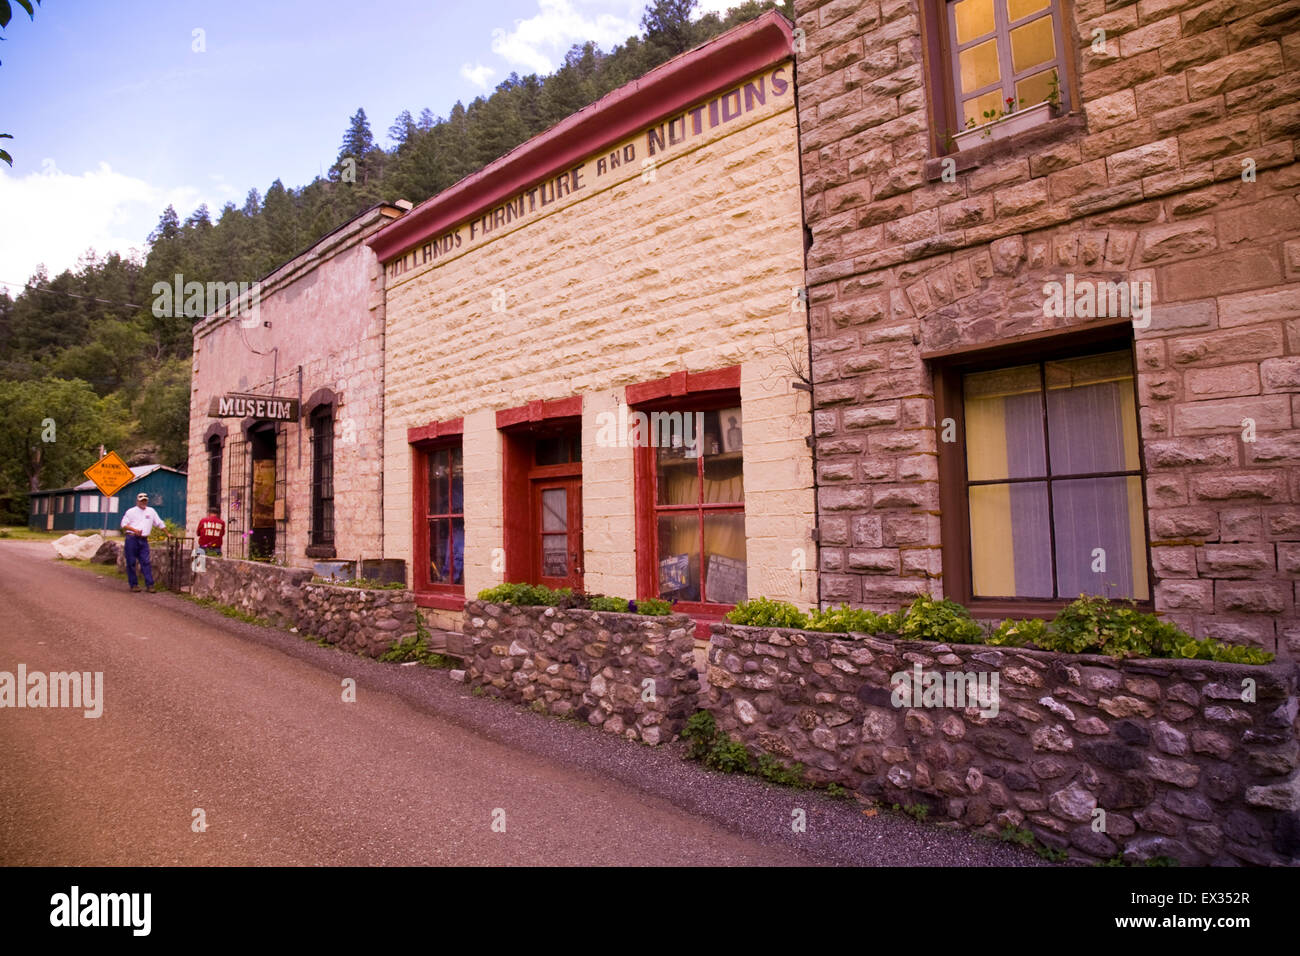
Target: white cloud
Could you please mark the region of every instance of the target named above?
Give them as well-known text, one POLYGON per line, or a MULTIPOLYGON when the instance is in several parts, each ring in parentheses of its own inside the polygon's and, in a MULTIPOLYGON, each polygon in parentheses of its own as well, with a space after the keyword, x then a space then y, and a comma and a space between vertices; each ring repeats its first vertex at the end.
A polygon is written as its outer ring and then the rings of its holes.
MULTIPOLYGON (((629 16, 622 13, 596 12, 588 9, 594 4, 571 0, 538 0, 539 12, 531 18, 516 21, 510 31, 498 27, 492 31, 492 50, 512 65, 522 67, 525 71, 545 74, 554 71, 572 44, 593 41, 603 49, 608 49, 639 32, 639 14, 629 16)), ((622 4, 615 4, 621 11, 628 8, 622 4)))
MULTIPOLYGON (((18 178, 0 168, 0 219, 7 227, 0 230, 0 280, 24 283, 42 263, 52 277, 73 266, 90 247, 102 258, 109 252, 144 255, 147 234, 154 228, 165 206, 173 204, 182 220, 205 200, 215 221, 221 202, 237 196, 223 181, 202 191, 192 187, 164 189, 114 170, 102 161, 96 169, 76 175, 60 171, 52 160, 42 162, 43 171, 18 178)), ((18 291, 10 286, 11 296, 18 291)))
POLYGON ((711 12, 720 14, 724 14, 734 7, 739 6, 744 0, 698 0, 692 19, 697 20, 704 15, 711 12))
POLYGON ((487 88, 489 79, 495 75, 495 70, 488 66, 478 63, 471 67, 467 62, 460 69, 460 75, 468 81, 481 88, 487 88))

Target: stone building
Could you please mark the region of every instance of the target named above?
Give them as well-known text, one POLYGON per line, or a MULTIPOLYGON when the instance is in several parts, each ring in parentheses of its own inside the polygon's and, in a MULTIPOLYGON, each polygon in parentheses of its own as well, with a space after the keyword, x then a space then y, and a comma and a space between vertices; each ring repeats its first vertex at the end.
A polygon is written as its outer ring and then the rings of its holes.
POLYGON ((1083 591, 1136 599, 1201 635, 1300 655, 1300 432, 1300 165, 1300 6, 1275 0, 883 0, 797 0, 798 83, 814 385, 821 601, 893 608, 924 590, 954 598, 983 616, 1046 616, 1083 591))
POLYGON ((807 605, 815 597, 811 534, 814 518, 802 225, 790 23, 770 13, 682 55, 571 116, 386 227, 368 240, 386 268, 387 304, 383 528, 387 554, 410 559, 411 585, 436 624, 455 628, 466 597, 502 581, 540 583, 626 597, 669 597, 699 622, 715 620, 738 600, 762 594, 807 605))
POLYGON ((382 498, 384 307, 382 269, 364 240, 404 211, 397 206, 377 205, 342 226, 195 325, 190 426, 188 510, 191 534, 197 521, 218 505, 227 524, 224 554, 230 557, 268 557, 292 566, 312 567, 317 561, 371 559, 383 556, 382 498))

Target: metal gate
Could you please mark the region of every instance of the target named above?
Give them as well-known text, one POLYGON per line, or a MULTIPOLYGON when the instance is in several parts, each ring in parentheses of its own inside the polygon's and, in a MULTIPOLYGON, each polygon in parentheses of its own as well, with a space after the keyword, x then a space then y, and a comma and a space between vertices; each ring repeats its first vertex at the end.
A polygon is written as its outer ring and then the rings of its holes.
POLYGON ((276 529, 275 558, 278 563, 287 565, 287 536, 288 521, 287 482, 288 460, 287 435, 282 424, 276 423, 276 467, 275 500, 276 529))
POLYGON ((169 591, 178 592, 184 589, 188 589, 192 582, 193 575, 190 564, 193 558, 194 539, 189 537, 168 537, 165 544, 166 566, 163 584, 169 591))
POLYGON ((247 521, 245 504, 250 496, 251 480, 248 469, 248 453, 247 442, 242 432, 228 442, 227 485, 227 502, 225 510, 226 536, 222 553, 228 558, 245 559, 247 540, 244 533, 247 521))

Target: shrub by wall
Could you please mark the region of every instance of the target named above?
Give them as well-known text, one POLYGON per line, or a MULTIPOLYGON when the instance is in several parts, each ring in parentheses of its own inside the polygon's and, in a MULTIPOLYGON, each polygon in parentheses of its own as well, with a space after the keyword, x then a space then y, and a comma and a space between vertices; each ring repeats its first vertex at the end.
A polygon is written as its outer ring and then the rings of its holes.
POLYGON ((1297 670, 1286 662, 1260 666, 1177 659, 1127 659, 975 645, 937 644, 724 623, 713 625, 705 703, 722 731, 738 737, 752 752, 803 763, 814 782, 835 782, 881 802, 927 805, 929 817, 996 834, 1009 827, 1030 829, 1041 842, 1083 860, 1104 860, 1122 852, 1130 862, 1170 856, 1183 864, 1296 864, 1300 859, 1297 670), (955 691, 977 689, 981 672, 990 696, 958 699, 955 691))
POLYGON ((467 656, 467 682, 491 695, 526 704, 551 715, 576 717, 612 733, 653 745, 671 739, 697 707, 700 685, 694 665, 693 620, 682 614, 656 616, 542 606, 519 606, 467 600, 464 610, 464 645, 467 656))

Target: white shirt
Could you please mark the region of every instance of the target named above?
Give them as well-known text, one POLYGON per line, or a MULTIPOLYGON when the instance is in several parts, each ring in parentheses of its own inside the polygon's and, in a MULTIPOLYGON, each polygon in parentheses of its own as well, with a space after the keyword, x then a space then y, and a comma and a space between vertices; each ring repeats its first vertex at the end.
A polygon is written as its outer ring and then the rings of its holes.
POLYGON ((130 528, 138 532, 147 537, 155 527, 165 529, 165 523, 151 506, 142 508, 138 505, 124 512, 121 522, 121 528, 130 528))

